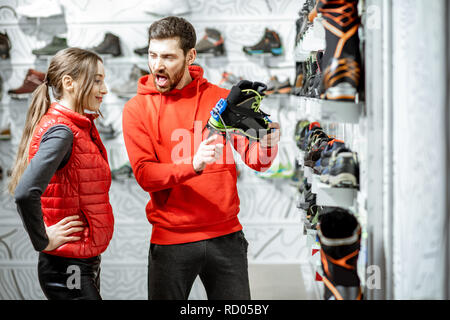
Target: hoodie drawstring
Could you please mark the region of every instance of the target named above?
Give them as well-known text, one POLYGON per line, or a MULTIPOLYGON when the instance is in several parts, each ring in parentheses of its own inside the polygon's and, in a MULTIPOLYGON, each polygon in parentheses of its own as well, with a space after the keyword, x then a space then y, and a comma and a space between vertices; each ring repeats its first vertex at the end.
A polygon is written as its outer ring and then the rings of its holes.
POLYGON ((199 103, 200 97, 199 87, 200 85, 200 81, 197 81, 197 83, 196 90, 197 88, 196 95, 196 102, 193 114, 192 125, 191 131, 194 132, 194 125, 198 110, 199 103))
POLYGON ((157 109, 157 143, 159 144, 161 143, 160 124, 160 119, 162 104, 162 94, 160 93, 159 107, 157 109))

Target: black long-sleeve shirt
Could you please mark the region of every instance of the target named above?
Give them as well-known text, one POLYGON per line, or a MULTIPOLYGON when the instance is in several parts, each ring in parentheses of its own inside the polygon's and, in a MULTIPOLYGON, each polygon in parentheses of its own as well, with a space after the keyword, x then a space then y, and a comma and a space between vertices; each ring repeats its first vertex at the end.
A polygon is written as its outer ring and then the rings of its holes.
POLYGON ((28 233, 35 250, 40 251, 44 250, 47 246, 49 241, 46 233, 41 204, 41 198, 55 172, 59 169, 63 168, 70 158, 71 154, 73 139, 73 134, 69 127, 65 125, 57 125, 50 128, 43 136, 38 151, 28 165, 21 178, 15 190, 15 198, 17 209, 25 228, 28 233))

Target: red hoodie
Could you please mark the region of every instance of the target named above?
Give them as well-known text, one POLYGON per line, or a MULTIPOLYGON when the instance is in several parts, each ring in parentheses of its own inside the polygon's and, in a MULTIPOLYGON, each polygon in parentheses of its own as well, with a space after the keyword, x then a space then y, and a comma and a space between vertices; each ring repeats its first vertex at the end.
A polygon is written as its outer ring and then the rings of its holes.
MULTIPOLYGON (((137 95, 127 102, 123 111, 123 132, 126 148, 135 177, 140 186, 150 194, 151 199, 146 207, 147 219, 153 225, 151 243, 164 245, 192 242, 217 237, 241 230, 242 227, 237 217, 239 210, 239 199, 236 185, 237 177, 232 148, 229 142, 225 146, 222 158, 207 166, 202 173, 198 174, 193 169, 192 160, 199 145, 209 133, 205 126, 210 116, 210 112, 220 98, 226 98, 229 91, 209 83, 203 76, 202 67, 190 65, 189 70, 193 81, 181 89, 174 89, 167 93, 161 94, 154 86, 153 76, 149 75, 139 78, 137 95)), ((232 144, 247 165, 257 171, 267 170, 277 153, 277 147, 265 151, 256 143, 249 144, 247 139, 240 136, 232 135, 232 144)), ((219 138, 221 143, 225 142, 223 138, 219 138)))

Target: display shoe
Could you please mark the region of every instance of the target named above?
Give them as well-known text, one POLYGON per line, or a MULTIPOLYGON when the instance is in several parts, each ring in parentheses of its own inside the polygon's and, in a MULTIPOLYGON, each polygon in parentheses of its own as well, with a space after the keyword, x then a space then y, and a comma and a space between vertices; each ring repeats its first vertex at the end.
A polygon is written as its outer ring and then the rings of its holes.
POLYGON ((222 78, 218 84, 219 86, 224 88, 231 89, 232 86, 237 84, 239 81, 243 80, 242 77, 238 77, 232 73, 226 71, 222 73, 222 78))
POLYGON ((139 55, 142 56, 144 55, 148 55, 148 51, 149 47, 147 44, 147 46, 140 48, 138 48, 134 49, 134 52, 139 55))
POLYGON ((191 11, 188 1, 182 0, 161 1, 159 0, 151 0, 147 7, 148 9, 143 10, 148 14, 156 15, 161 16, 173 16, 186 14, 191 11))
POLYGON ((268 127, 270 122, 269 115, 260 110, 260 105, 267 87, 265 84, 258 82, 253 82, 246 80, 241 80, 237 85, 233 86, 227 98, 221 99, 212 110, 210 119, 208 120, 207 127, 211 132, 211 134, 215 131, 225 135, 229 132, 239 134, 251 139, 258 140, 268 133, 269 129, 268 127))
POLYGON ((317 226, 320 246, 321 262, 323 273, 323 281, 325 286, 324 297, 325 300, 362 300, 362 292, 357 271, 357 262, 360 248, 361 232, 361 228, 356 218, 348 211, 340 208, 336 208, 331 212, 320 216, 318 227, 317 226))
POLYGON ((111 171, 111 176, 113 180, 122 181, 129 179, 130 179, 135 176, 134 175, 131 167, 130 164, 125 164, 119 168, 111 171))
POLYGON ((289 78, 282 82, 279 81, 277 76, 272 76, 274 77, 271 77, 269 83, 268 81, 266 95, 277 94, 288 94, 291 92, 292 88, 289 78))
POLYGON ((25 5, 19 5, 15 10, 17 14, 23 16, 31 18, 45 18, 57 15, 63 14, 63 10, 59 0, 42 0, 38 1, 34 1, 29 4, 25 5))
POLYGON ((302 89, 304 80, 304 73, 305 63, 303 62, 297 62, 296 65, 296 70, 295 83, 293 88, 292 89, 291 94, 295 95, 300 96, 301 94, 302 89))
POLYGON ((316 7, 318 13, 322 14, 322 23, 325 28, 326 34, 326 50, 323 59, 323 79, 326 99, 340 101, 354 101, 360 88, 361 66, 360 44, 359 40, 358 31, 360 21, 357 8, 358 0, 318 0, 316 7))
POLYGON ((301 146, 300 150, 305 151, 305 152, 308 151, 308 147, 310 140, 310 136, 315 133, 314 132, 319 130, 323 131, 319 122, 313 122, 309 124, 309 125, 305 131, 304 137, 302 134, 299 142, 301 146))
POLYGON ((140 68, 136 65, 133 65, 128 80, 124 83, 116 86, 111 89, 111 91, 121 98, 130 98, 135 95, 136 95, 138 86, 137 84, 139 79, 143 76, 148 74, 148 72, 147 71, 140 68))
POLYGON ((7 92, 12 98, 17 99, 27 99, 32 92, 41 84, 42 84, 45 78, 45 73, 40 72, 33 69, 29 69, 22 84, 19 88, 15 89, 11 89, 7 92))
POLYGON ((32 50, 32 53, 37 56, 52 56, 56 54, 59 51, 68 47, 66 38, 62 38, 55 36, 54 36, 51 42, 47 45, 42 48, 32 50))
POLYGON ((0 74, 0 102, 2 101, 3 95, 3 79, 0 74))
POLYGON ((353 152, 346 148, 341 148, 332 153, 331 159, 329 165, 329 176, 328 183, 333 187, 355 188, 359 188, 359 165, 358 160, 357 153, 353 152))
POLYGON ((325 148, 321 153, 320 158, 316 163, 316 164, 313 169, 314 169, 314 173, 318 174, 322 174, 323 170, 327 167, 328 167, 332 154, 332 152, 340 148, 346 147, 344 141, 336 139, 333 139, 328 142, 326 147, 325 148))
POLYGON ((6 32, 4 33, 0 32, 0 58, 4 59, 8 59, 10 56, 11 43, 7 33, 6 32))
POLYGON ((224 40, 221 34, 218 30, 211 28, 205 28, 205 34, 201 40, 196 44, 195 48, 198 54, 202 54, 211 53, 217 56, 224 55, 225 51, 224 46, 224 40))
POLYGON ((118 136, 119 132, 118 132, 113 128, 112 124, 106 125, 101 121, 99 121, 96 125, 96 127, 99 133, 104 139, 109 140, 113 139, 118 136))
POLYGON ((305 166, 313 168, 318 160, 320 159, 320 156, 322 152, 326 147, 328 143, 330 140, 328 136, 323 132, 318 135, 317 135, 315 140, 313 143, 309 152, 305 154, 304 160, 304 164, 305 166))
POLYGON ((11 138, 11 126, 9 123, 6 127, 2 128, 0 128, 0 140, 10 140, 11 138))
POLYGON ((252 46, 244 46, 243 49, 244 52, 249 55, 255 55, 267 53, 270 53, 275 56, 279 56, 283 53, 283 49, 281 41, 278 33, 265 27, 265 31, 260 41, 256 44, 252 46))
POLYGON ((298 148, 301 149, 302 138, 303 140, 304 138, 307 130, 310 123, 307 119, 302 119, 297 122, 294 132, 294 139, 298 148))
POLYGON ((99 54, 100 55, 111 55, 115 57, 120 56, 122 55, 120 43, 120 38, 113 34, 109 32, 107 32, 104 37, 104 40, 98 45, 89 49, 99 54))

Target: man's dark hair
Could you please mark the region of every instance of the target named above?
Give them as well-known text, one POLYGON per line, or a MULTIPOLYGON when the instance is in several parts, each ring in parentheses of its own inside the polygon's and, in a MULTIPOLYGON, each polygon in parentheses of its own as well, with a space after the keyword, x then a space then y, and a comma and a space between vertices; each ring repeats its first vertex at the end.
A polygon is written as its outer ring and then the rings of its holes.
POLYGON ((192 24, 183 18, 174 16, 170 16, 159 20, 152 23, 149 29, 148 34, 149 44, 152 39, 165 39, 179 37, 180 46, 184 53, 186 55, 189 50, 195 47, 196 43, 196 33, 194 28, 192 24))

